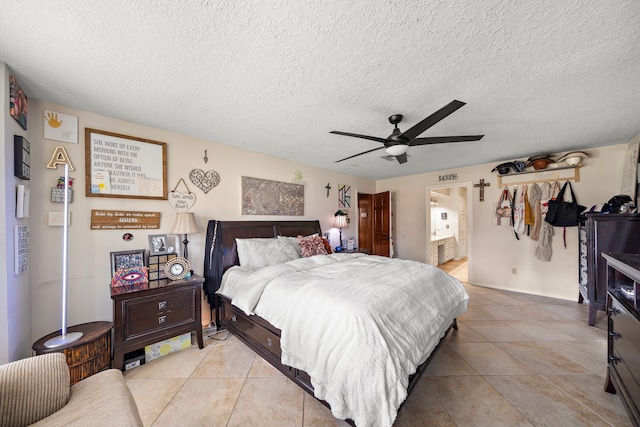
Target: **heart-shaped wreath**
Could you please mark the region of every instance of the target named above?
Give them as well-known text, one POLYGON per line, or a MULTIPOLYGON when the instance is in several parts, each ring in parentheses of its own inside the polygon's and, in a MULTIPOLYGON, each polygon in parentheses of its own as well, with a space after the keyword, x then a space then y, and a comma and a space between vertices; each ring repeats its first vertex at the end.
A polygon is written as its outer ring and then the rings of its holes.
POLYGON ((194 184, 199 188, 206 194, 212 189, 219 184, 220 180, 220 176, 216 171, 210 170, 205 172, 200 169, 194 169, 189 173, 189 178, 193 184, 194 184))

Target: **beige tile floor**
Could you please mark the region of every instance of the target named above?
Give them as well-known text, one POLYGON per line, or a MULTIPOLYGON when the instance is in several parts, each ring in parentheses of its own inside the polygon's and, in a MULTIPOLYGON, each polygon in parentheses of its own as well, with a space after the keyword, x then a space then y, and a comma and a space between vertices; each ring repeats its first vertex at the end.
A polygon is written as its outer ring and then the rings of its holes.
MULTIPOLYGON (((394 426, 631 426, 630 421, 618 397, 603 391, 606 368, 606 318, 600 313, 595 327, 587 326, 587 308, 577 303, 465 285, 470 295, 469 311, 459 318, 459 330, 451 332, 399 414, 394 426)), ((225 342, 207 338, 203 351, 194 346, 158 359, 124 374, 136 401, 145 426, 344 426, 348 425, 332 417, 330 411, 289 381, 232 335, 225 342)), ((455 276, 465 280, 466 268, 463 262, 440 266, 455 276)))

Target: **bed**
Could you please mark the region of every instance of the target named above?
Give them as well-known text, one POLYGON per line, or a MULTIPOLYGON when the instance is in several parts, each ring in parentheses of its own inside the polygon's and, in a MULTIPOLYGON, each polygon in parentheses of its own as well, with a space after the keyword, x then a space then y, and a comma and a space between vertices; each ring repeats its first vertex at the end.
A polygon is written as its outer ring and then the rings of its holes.
POLYGON ((422 263, 356 254, 319 255, 260 268, 240 267, 236 239, 274 239, 321 234, 319 221, 212 221, 208 223, 205 259, 205 294, 215 314, 216 323, 228 330, 291 380, 331 409, 334 416, 359 426, 391 426, 402 403, 412 390, 451 328, 457 329, 456 317, 466 310, 468 296, 460 282, 436 268, 422 263), (251 282, 249 297, 243 287, 228 284, 251 282), (421 302, 415 310, 404 309, 413 300, 421 302), (385 312, 370 311, 370 305, 385 312), (418 292, 428 292, 427 296, 416 296, 418 292), (391 272, 389 279, 378 279, 391 272), (402 293, 398 295, 397 286, 402 286, 402 293), (356 271, 361 271, 365 278, 360 278, 356 271), (429 282, 422 280, 422 276, 429 277, 429 282))

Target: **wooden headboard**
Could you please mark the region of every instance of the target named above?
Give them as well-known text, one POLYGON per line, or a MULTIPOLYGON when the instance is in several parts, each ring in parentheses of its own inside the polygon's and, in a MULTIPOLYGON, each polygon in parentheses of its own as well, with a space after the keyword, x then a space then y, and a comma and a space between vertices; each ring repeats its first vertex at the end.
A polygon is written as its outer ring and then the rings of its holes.
POLYGON ((321 234, 321 228, 318 220, 312 221, 219 221, 217 226, 222 228, 222 230, 223 272, 234 265, 239 265, 236 242, 235 238, 274 238, 278 236, 286 236, 295 237, 299 235, 307 236, 316 233, 321 234))

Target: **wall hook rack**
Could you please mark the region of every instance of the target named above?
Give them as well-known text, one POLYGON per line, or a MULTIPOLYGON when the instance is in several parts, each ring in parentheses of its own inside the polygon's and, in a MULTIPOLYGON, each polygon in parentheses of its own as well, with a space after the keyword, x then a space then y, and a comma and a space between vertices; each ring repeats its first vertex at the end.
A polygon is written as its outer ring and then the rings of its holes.
POLYGON ((579 169, 581 164, 575 166, 561 167, 538 170, 502 175, 498 175, 498 188, 509 186, 547 182, 571 180, 579 183, 579 169))

